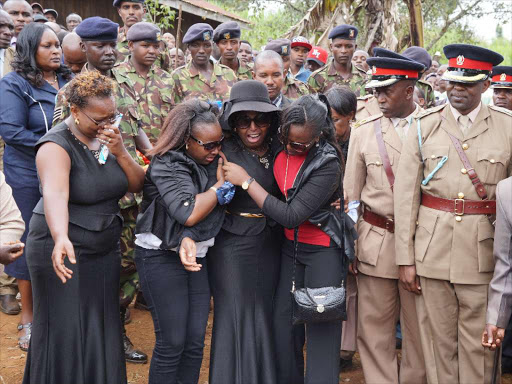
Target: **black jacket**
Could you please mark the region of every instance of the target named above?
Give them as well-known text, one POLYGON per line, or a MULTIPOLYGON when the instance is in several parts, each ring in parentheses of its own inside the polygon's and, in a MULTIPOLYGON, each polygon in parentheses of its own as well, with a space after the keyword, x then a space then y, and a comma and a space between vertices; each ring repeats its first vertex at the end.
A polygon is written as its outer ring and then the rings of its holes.
POLYGON ((196 195, 205 191, 216 182, 217 160, 206 166, 200 165, 181 151, 170 151, 163 155, 154 157, 147 171, 143 191, 143 200, 140 213, 137 219, 136 234, 151 233, 162 240, 161 249, 171 249, 177 247, 184 237, 189 237, 195 241, 204 241, 216 236, 220 230, 224 217, 225 209, 218 204, 207 217, 193 227, 185 227, 185 223, 193 211, 196 195))

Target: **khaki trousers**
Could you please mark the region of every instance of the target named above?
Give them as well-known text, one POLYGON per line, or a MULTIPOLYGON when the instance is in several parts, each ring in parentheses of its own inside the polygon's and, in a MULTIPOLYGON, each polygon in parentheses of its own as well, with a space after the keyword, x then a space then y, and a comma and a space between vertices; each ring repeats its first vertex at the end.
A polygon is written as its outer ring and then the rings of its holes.
POLYGON ((0 275, 0 295, 16 295, 18 292, 18 290, 16 278, 12 277, 8 275, 2 270, 1 274, 0 275))
POLYGON ((366 384, 402 383, 419 384, 426 383, 426 374, 424 366, 424 360, 420 342, 418 321, 415 304, 415 295, 403 289, 400 285, 398 280, 374 277, 358 273, 358 334, 357 343, 366 384), (400 320, 403 338, 402 343, 402 355, 399 374, 396 347, 396 323, 398 312, 400 310, 400 320))
POLYGON ((415 299, 416 301, 416 308, 418 320, 420 337, 425 363, 427 382, 430 384, 439 384, 437 377, 437 373, 435 363, 433 343, 432 334, 425 307, 423 295, 416 295, 415 299))
POLYGON ((349 352, 355 352, 357 348, 357 285, 357 281, 355 276, 349 273, 347 276, 346 295, 347 321, 342 322, 342 337, 341 350, 349 352))
MULTIPOLYGON (((488 291, 488 284, 479 285, 453 284, 448 281, 420 277, 420 281, 424 300, 417 301, 418 308, 426 313, 432 334, 435 364, 438 383, 485 384, 491 381, 493 362, 493 352, 481 346, 481 335, 486 323, 486 311, 488 291)), ((428 351, 429 343, 422 343, 423 349, 428 351)), ((428 352, 424 354, 427 359, 432 359, 428 352)), ((427 361, 427 366, 431 366, 433 362, 427 361)))

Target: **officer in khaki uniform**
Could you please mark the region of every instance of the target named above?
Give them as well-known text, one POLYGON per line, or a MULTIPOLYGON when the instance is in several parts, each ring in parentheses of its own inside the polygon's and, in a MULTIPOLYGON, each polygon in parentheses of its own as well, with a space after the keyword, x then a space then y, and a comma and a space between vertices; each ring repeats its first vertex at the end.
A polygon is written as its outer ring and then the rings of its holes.
POLYGON ((358 220, 357 264, 358 296, 358 347, 366 384, 407 383, 415 384, 426 383, 423 354, 421 349, 414 294, 405 290, 399 283, 398 267, 396 263, 394 238, 393 193, 394 176, 401 161, 402 144, 414 125, 414 119, 421 110, 413 101, 414 86, 424 65, 403 57, 399 58, 392 52, 380 48, 376 53, 376 57, 367 60, 372 70, 372 78, 366 88, 375 88, 375 94, 382 112, 363 120, 351 134, 344 185, 347 201, 360 201, 362 213, 358 220), (399 313, 403 333, 402 356, 399 374, 395 344, 396 324, 399 313))
POLYGON ((498 66, 493 68, 492 75, 492 79, 491 88, 493 88, 493 105, 511 110, 512 110, 512 66, 498 66))
POLYGON ((493 245, 496 183, 512 174, 512 130, 503 128, 512 126, 512 114, 505 109, 484 106, 481 102, 481 95, 490 87, 489 75, 493 67, 503 60, 502 56, 490 50, 465 44, 452 44, 443 48, 450 66, 442 78, 447 81, 448 104, 425 111, 420 117, 404 147, 395 186, 396 263, 400 266, 400 281, 411 291, 421 294, 417 296, 417 310, 425 312, 432 334, 427 340, 422 333, 422 349, 427 350, 433 346, 434 354, 425 353, 427 367, 436 367, 438 383, 490 383, 493 363, 491 352, 481 347, 481 333, 485 325, 489 283, 493 274, 494 264, 492 251, 493 245))

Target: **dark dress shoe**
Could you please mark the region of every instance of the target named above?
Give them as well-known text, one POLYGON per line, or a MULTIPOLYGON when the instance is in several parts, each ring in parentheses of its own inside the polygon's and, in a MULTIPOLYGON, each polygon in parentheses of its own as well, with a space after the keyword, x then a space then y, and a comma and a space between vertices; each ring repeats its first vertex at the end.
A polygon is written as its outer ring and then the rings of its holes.
POLYGON ((140 290, 137 294, 136 299, 134 305, 135 308, 137 309, 149 311, 147 304, 141 291, 140 290))
POLYGON ((126 325, 130 323, 131 323, 132 319, 131 316, 131 312, 129 308, 127 308, 124 316, 124 324, 126 325))
POLYGON ((6 295, 0 295, 0 311, 8 315, 16 315, 20 313, 21 309, 19 304, 17 300, 16 299, 16 295, 8 294, 6 295))
POLYGON ((352 358, 348 359, 344 359, 340 357, 340 371, 343 371, 341 372, 351 369, 353 366, 353 362, 352 358))
POLYGON ((135 349, 132 343, 126 334, 123 334, 123 338, 124 350, 126 362, 132 363, 145 364, 146 364, 148 359, 147 354, 144 353, 135 349))

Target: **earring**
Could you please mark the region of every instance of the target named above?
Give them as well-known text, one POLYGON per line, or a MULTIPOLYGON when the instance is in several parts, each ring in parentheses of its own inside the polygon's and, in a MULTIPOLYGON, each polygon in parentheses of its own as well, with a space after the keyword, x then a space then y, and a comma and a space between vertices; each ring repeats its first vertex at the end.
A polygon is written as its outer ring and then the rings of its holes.
POLYGON ((319 147, 319 142, 317 142, 316 145, 316 147, 319 147))
POLYGON ((74 120, 74 121, 77 126, 79 125, 79 121, 76 117, 74 120))
POLYGON ((188 149, 188 144, 185 144, 185 149, 188 149))

